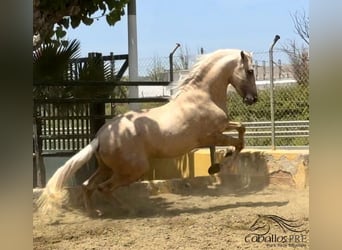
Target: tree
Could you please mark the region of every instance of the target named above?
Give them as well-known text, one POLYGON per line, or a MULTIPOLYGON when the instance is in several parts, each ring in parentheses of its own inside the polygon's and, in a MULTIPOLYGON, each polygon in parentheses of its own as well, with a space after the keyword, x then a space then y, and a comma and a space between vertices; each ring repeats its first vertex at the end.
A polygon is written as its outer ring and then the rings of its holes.
POLYGON ((102 17, 106 17, 106 20, 109 25, 113 25, 120 20, 122 15, 124 15, 124 7, 130 0, 81 0, 83 1, 75 0, 56 0, 52 1, 48 0, 33 0, 33 45, 35 49, 42 43, 51 41, 51 38, 55 35, 56 39, 58 40, 62 38, 66 35, 66 31, 64 31, 70 27, 75 28, 79 26, 81 22, 87 25, 91 25, 95 19, 102 17), (97 12, 101 12, 99 16, 94 16, 97 12))
POLYGON ((101 95, 109 95, 113 90, 108 88, 95 89, 91 87, 84 86, 76 88, 65 86, 60 86, 59 83, 63 81, 81 80, 84 81, 95 80, 100 81, 113 80, 113 74, 109 65, 104 65, 101 55, 92 55, 88 57, 86 62, 82 64, 77 63, 80 52, 80 42, 76 40, 72 40, 71 42, 67 42, 66 46, 53 43, 42 44, 38 49, 33 52, 33 78, 35 82, 43 84, 38 87, 34 87, 34 97, 41 98, 57 97, 61 98, 72 97, 85 97, 101 95), (44 85, 44 83, 52 83, 56 86, 44 85))
POLYGON ((295 27, 295 33, 305 42, 308 47, 309 44, 309 17, 307 17, 305 12, 300 13, 298 12, 293 13, 295 14, 291 14, 292 19, 295 27))
POLYGON ((294 40, 290 41, 287 45, 283 46, 283 51, 286 52, 289 57, 292 68, 292 73, 295 79, 297 80, 298 84, 302 84, 304 85, 308 84, 309 74, 309 53, 308 49, 309 43, 309 17, 303 12, 295 12, 294 14, 290 14, 294 24, 295 32, 301 39, 305 43, 300 48, 294 40))
MULTIPOLYGON (((33 51, 33 78, 34 82, 56 82, 70 79, 72 72, 68 70, 69 68, 70 62, 78 57, 80 53, 80 44, 78 40, 73 40, 65 46, 55 44, 51 43, 42 44, 39 48, 33 51)), ((62 97, 71 96, 70 88, 59 86, 34 86, 33 93, 35 98, 62 97)))
POLYGON ((152 68, 148 71, 148 78, 153 81, 163 81, 165 77, 165 73, 167 72, 163 65, 161 58, 157 56, 156 55, 153 59, 153 64, 152 68))
POLYGON ((182 46, 181 48, 180 46, 179 59, 179 63, 175 63, 175 70, 188 70, 189 68, 189 58, 190 58, 189 54, 189 50, 187 46, 186 46, 184 51, 182 46))

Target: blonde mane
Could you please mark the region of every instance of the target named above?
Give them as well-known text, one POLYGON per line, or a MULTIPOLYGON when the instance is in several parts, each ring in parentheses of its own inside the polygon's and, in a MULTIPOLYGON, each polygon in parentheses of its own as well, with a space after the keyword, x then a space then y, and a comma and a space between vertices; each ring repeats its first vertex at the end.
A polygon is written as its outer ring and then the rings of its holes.
POLYGON ((189 83, 194 79, 199 79, 203 78, 205 72, 206 73, 208 72, 206 71, 201 71, 201 70, 204 66, 204 62, 208 61, 207 60, 214 52, 208 54, 200 55, 196 58, 196 61, 189 71, 185 76, 178 79, 177 84, 172 90, 176 90, 175 94, 172 95, 171 98, 172 99, 176 98, 184 89, 187 85, 189 83))
MULTIPOLYGON (((201 81, 206 75, 209 72, 213 65, 217 60, 217 56, 214 56, 215 54, 219 56, 223 56, 234 51, 235 51, 239 54, 241 50, 235 49, 224 49, 216 51, 207 54, 201 55, 196 58, 196 61, 189 71, 185 76, 181 78, 177 81, 177 85, 172 89, 177 91, 171 97, 171 100, 172 99, 176 98, 187 86, 188 84, 194 80, 197 82, 201 81)), ((251 58, 251 53, 247 52, 244 51, 247 56, 251 58)))
POLYGON ((177 83, 179 84, 178 86, 179 88, 184 87, 184 85, 188 84, 191 80, 196 79, 203 78, 203 75, 208 72, 206 71, 202 71, 202 68, 210 65, 204 65, 207 60, 213 53, 208 53, 210 54, 201 55, 196 58, 196 62, 195 63, 191 68, 187 75, 177 83))

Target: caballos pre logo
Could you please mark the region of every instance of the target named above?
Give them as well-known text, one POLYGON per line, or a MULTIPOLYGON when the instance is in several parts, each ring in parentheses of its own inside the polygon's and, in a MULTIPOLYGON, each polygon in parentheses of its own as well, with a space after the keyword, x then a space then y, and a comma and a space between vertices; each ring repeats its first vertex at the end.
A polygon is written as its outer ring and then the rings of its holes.
POLYGON ((273 215, 258 215, 257 219, 253 223, 250 227, 251 232, 245 236, 245 243, 266 243, 267 246, 277 246, 300 247, 304 247, 307 245, 308 241, 307 235, 308 231, 304 226, 303 222, 296 220, 291 220, 283 218, 279 216, 273 215))

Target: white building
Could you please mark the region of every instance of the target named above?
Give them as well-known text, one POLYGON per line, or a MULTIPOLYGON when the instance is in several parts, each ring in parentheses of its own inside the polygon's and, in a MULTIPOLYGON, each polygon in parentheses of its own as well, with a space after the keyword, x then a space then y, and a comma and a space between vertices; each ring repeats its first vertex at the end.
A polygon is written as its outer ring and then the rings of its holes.
MULTIPOLYGON (((139 86, 139 97, 150 97, 167 96, 171 96, 176 90, 178 84, 178 80, 184 77, 185 77, 188 72, 187 70, 182 70, 180 71, 175 71, 174 74, 174 82, 170 83, 170 85, 166 86, 139 86)), ((290 79, 280 79, 274 80, 274 85, 277 86, 281 86, 295 84, 298 82, 294 79, 288 78, 290 79)), ((270 84, 270 80, 266 80, 258 80, 257 79, 256 84, 259 90, 260 89, 268 88, 270 84)), ((163 81, 168 81, 169 79, 169 73, 165 71, 165 74, 163 78, 163 81)), ((232 86, 229 86, 228 91, 232 90, 232 86)))

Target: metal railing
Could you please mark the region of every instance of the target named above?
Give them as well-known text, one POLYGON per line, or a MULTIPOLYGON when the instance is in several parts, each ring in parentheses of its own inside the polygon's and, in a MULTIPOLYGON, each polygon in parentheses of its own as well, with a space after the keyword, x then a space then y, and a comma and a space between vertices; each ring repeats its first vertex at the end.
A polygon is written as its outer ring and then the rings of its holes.
MULTIPOLYGON (((308 140, 309 136, 309 120, 301 120, 297 121, 274 121, 274 136, 275 144, 281 145, 283 146, 282 140, 287 139, 304 138, 308 140)), ((263 122, 247 122, 241 123, 246 127, 245 140, 246 146, 252 146, 254 147, 259 146, 263 147, 266 146, 270 147, 265 142, 265 138, 267 142, 272 139, 273 130, 271 121, 267 121, 263 122)), ((235 131, 230 131, 225 133, 233 136, 237 136, 239 134, 235 131)), ((297 146, 308 146, 304 143, 297 146)))

